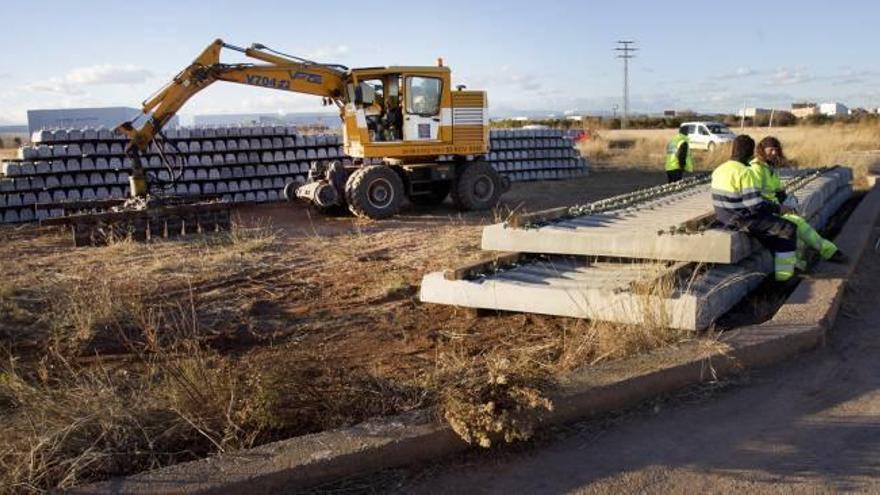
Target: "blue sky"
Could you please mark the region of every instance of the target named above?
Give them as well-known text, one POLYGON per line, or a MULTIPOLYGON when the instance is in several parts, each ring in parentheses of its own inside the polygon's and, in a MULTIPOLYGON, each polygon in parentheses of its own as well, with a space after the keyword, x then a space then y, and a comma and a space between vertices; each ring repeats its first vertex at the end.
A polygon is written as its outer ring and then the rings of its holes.
MULTIPOLYGON (((24 122, 27 108, 121 105, 136 106, 217 37, 241 46, 256 42, 290 53, 354 67, 397 64, 429 65, 442 55, 458 83, 487 90, 495 114, 531 111, 608 111, 621 100, 622 68, 612 49, 619 38, 635 39, 640 49, 631 67, 631 106, 634 111, 651 112, 670 108, 733 112, 742 105, 786 107, 792 100, 840 101, 852 106, 880 106, 880 63, 874 52, 880 41, 880 3, 867 1, 693 1, 689 2, 528 0, 469 2, 455 0, 442 2, 250 1, 153 0, 149 2, 99 1, 5 1, 2 34, 8 45, 0 53, 0 124, 24 122)), ((195 97, 182 111, 183 115, 202 113, 321 111, 319 98, 219 83, 195 97)))

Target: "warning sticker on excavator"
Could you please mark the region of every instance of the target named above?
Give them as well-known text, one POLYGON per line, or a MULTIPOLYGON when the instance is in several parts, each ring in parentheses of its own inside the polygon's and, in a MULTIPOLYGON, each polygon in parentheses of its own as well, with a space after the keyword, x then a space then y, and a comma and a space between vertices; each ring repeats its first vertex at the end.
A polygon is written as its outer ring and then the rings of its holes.
POLYGON ((418 124, 418 139, 431 139, 431 124, 418 124))

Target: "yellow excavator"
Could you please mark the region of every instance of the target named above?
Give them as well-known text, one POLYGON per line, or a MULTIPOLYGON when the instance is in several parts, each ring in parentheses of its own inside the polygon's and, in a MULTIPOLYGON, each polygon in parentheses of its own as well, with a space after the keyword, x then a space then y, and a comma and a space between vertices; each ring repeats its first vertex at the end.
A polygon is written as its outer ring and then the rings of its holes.
POLYGON ((439 58, 436 66, 399 66, 350 69, 342 65, 320 63, 279 52, 258 43, 244 49, 217 39, 168 84, 143 103, 142 116, 117 128, 129 138, 126 153, 131 158, 130 190, 132 198, 149 198, 152 184, 156 179, 145 171, 143 155, 154 141, 163 139, 162 129, 190 98, 218 80, 265 88, 320 96, 325 105, 336 105, 340 113, 345 153, 352 158, 350 166, 340 162, 312 163, 307 183, 284 190, 287 197, 304 199, 322 209, 346 207, 357 216, 380 219, 397 214, 405 196, 417 204, 437 204, 450 195, 457 206, 465 210, 483 210, 495 207, 501 194, 509 188, 509 182, 495 171, 484 159, 489 147, 489 133, 486 92, 469 90, 462 86, 453 89, 450 70, 439 58), (219 58, 223 49, 239 52, 262 63, 222 63, 219 58))

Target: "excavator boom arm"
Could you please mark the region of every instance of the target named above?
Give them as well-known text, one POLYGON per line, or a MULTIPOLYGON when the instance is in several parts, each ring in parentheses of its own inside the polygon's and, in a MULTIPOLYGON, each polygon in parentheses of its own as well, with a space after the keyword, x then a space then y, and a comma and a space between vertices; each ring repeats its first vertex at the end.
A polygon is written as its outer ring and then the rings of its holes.
MULTIPOLYGON (((217 81, 225 81, 266 88, 314 95, 331 99, 340 104, 344 98, 347 69, 337 65, 325 65, 294 57, 290 57, 265 50, 261 45, 245 49, 226 44, 218 39, 210 45, 186 68, 175 76, 172 81, 143 103, 142 111, 145 121, 138 129, 132 121, 121 124, 117 129, 130 137, 127 151, 133 162, 132 178, 144 180, 142 165, 138 157, 139 153, 145 151, 156 136, 167 123, 190 98, 217 81), (260 64, 225 64, 220 62, 220 53, 223 48, 229 48, 266 63, 260 64)), ((146 193, 145 186, 132 182, 132 195, 138 196, 146 193)))

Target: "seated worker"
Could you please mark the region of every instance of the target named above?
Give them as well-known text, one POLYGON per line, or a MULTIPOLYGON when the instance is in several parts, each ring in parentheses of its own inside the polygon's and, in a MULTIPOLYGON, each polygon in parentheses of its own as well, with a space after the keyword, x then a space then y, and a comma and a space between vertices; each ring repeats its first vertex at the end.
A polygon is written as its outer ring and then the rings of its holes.
POLYGON ((823 259, 835 262, 845 262, 847 258, 837 247, 834 243, 820 236, 807 220, 800 216, 797 212, 797 204, 795 196, 788 196, 785 192, 778 174, 777 169, 785 165, 786 161, 780 141, 776 138, 768 136, 762 139, 758 144, 755 158, 750 162, 750 166, 756 173, 760 181, 762 194, 767 200, 781 205, 782 213, 782 218, 794 224, 797 229, 797 267, 802 270, 806 270, 806 261, 803 254, 806 245, 817 251, 823 259))
POLYGON ((678 134, 671 139, 666 148, 666 160, 665 167, 668 183, 676 182, 682 179, 684 171, 693 172, 693 161, 689 145, 685 127, 683 126, 679 128, 678 134))
POLYGON ((711 186, 712 198, 716 219, 727 227, 746 233, 758 239, 760 243, 774 254, 775 281, 786 281, 794 276, 796 261, 796 242, 797 234, 795 225, 779 216, 780 208, 778 204, 768 201, 761 195, 760 182, 756 173, 747 165, 753 157, 755 148, 755 141, 747 135, 739 135, 733 142, 731 159, 716 168, 712 174, 711 186))

